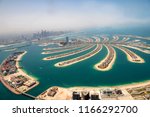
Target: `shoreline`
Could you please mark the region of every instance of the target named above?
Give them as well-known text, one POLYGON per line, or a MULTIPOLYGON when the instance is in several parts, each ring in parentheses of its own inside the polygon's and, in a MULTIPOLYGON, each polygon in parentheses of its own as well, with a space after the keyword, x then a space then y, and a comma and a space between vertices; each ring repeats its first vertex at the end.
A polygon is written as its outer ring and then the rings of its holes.
POLYGON ((17 57, 16 68, 17 66, 18 70, 20 73, 29 77, 33 80, 38 79, 33 76, 31 76, 23 70, 21 69, 20 68, 19 61, 23 59, 22 58, 27 52, 26 50, 24 54, 21 55, 23 56, 17 57))
POLYGON ((98 89, 105 88, 116 88, 125 89, 139 87, 147 85, 150 85, 150 80, 144 80, 146 81, 135 82, 124 84, 119 84, 121 85, 117 84, 119 85, 107 86, 77 86, 65 87, 57 86, 65 89, 77 89, 75 88, 80 89, 84 89, 82 88, 91 89, 95 89, 100 88, 98 89))
MULTIPOLYGON (((123 95, 116 98, 118 100, 134 100, 134 98, 127 90, 129 89, 140 88, 148 86, 150 86, 150 80, 147 80, 147 81, 136 83, 127 84, 123 85, 113 86, 99 86, 95 87, 81 86, 70 87, 66 88, 66 87, 55 86, 50 87, 36 97, 39 99, 50 100, 72 100, 72 93, 75 92, 94 92, 106 90, 108 89, 113 90, 117 89, 122 91, 123 95), (53 96, 49 95, 48 93, 52 91, 50 90, 54 88, 55 87, 55 90, 57 87, 57 90, 53 96)), ((114 99, 110 97, 109 97, 108 99, 114 99)), ((107 98, 103 98, 104 100, 106 99, 107 101, 107 98)))

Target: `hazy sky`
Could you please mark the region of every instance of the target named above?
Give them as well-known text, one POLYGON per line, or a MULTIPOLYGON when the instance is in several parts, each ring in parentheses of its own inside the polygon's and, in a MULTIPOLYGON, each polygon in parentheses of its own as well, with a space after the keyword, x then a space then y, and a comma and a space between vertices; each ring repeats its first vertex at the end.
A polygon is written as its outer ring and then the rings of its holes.
POLYGON ((42 29, 51 30, 65 30, 80 29, 94 27, 103 27, 124 26, 139 24, 150 24, 150 0, 0 0, 0 34, 12 33, 28 31, 37 31, 42 29))

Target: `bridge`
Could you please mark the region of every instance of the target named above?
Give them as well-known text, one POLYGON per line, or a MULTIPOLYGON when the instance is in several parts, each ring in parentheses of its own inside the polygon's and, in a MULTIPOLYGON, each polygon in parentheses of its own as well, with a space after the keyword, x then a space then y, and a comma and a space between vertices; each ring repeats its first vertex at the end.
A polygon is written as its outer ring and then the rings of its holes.
POLYGON ((44 100, 44 99, 36 97, 30 94, 23 92, 21 92, 21 94, 30 98, 37 100, 44 100))
POLYGON ((30 94, 23 92, 22 92, 18 90, 17 90, 19 93, 23 95, 32 99, 41 100, 45 100, 40 98, 39 98, 30 94))
POLYGON ((29 97, 33 99, 40 99, 30 94, 24 92, 20 93, 25 96, 29 97))

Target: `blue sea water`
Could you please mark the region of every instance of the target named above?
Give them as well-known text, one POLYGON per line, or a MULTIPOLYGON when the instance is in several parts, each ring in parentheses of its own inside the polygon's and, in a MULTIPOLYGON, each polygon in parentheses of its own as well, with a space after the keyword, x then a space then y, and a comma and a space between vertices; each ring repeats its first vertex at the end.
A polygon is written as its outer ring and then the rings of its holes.
MULTIPOLYGON (((76 64, 63 68, 58 68, 53 65, 56 63, 65 60, 80 56, 89 52, 94 49, 94 47, 91 49, 81 53, 67 57, 61 58, 56 60, 48 61, 43 61, 42 59, 47 56, 50 56, 48 55, 42 55, 41 52, 43 52, 43 47, 41 47, 35 44, 33 44, 30 46, 17 49, 20 50, 27 50, 27 54, 22 58, 22 62, 19 64, 24 67, 23 68, 25 72, 32 76, 36 78, 40 83, 37 87, 36 87, 27 93, 29 93, 36 96, 38 95, 48 88, 52 86, 70 87, 79 86, 90 86, 94 87, 101 86, 109 86, 120 85, 150 80, 150 68, 149 70, 150 62, 150 55, 146 54, 143 53, 133 49, 130 49, 140 56, 145 59, 146 63, 142 64, 138 64, 132 63, 128 61, 126 55, 120 50, 116 48, 115 48, 117 55, 115 63, 110 71, 105 72, 101 72, 94 69, 94 65, 104 58, 107 54, 107 50, 104 46, 103 48, 99 53, 92 57, 76 64)), ((16 95, 7 90, 0 82, 0 99, 31 99, 21 95, 16 95)), ((105 31, 105 34, 109 34, 110 38, 113 34, 129 34, 145 36, 150 36, 149 29, 146 34, 145 30, 142 32, 135 30, 130 31, 125 29, 123 30, 118 29, 115 31, 105 31)), ((1 62, 8 56, 13 52, 0 51, 0 62, 1 62)), ((85 34, 90 37, 95 34, 104 34, 104 32, 100 30, 90 30, 90 33, 86 34, 86 33, 83 34, 85 34)), ((80 33, 77 35, 81 36, 83 33, 80 33)), ((72 34, 74 37, 76 36, 72 34)))

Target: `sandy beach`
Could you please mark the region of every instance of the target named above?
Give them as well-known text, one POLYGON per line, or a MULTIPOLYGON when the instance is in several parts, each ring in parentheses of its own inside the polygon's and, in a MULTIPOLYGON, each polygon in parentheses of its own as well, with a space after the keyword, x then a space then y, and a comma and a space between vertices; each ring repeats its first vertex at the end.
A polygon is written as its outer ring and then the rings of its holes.
POLYGON ((53 87, 51 87, 42 93, 38 96, 36 96, 40 99, 49 100, 72 100, 72 92, 78 92, 89 91, 87 92, 95 91, 93 92, 107 89, 120 89, 123 93, 125 95, 118 97, 118 100, 134 100, 132 96, 127 92, 127 89, 132 88, 144 87, 145 86, 150 85, 150 80, 148 81, 136 83, 133 83, 124 85, 114 86, 105 86, 89 87, 83 87, 85 86, 81 87, 83 86, 79 87, 74 87, 66 88, 55 86, 53 86, 58 88, 58 90, 55 96, 54 97, 48 96, 48 94, 49 90, 53 87))
MULTIPOLYGON (((20 74, 24 76, 26 76, 31 79, 33 80, 37 79, 32 77, 26 73, 21 69, 20 68, 19 62, 22 58, 27 52, 26 50, 24 53, 18 56, 16 62, 17 60, 16 65, 17 69, 18 67, 18 72, 15 74, 20 74)), ((39 85, 39 82, 38 83, 39 85)))
POLYGON ((85 90, 96 90, 108 88, 113 88, 126 89, 130 88, 141 87, 146 85, 150 85, 150 80, 149 80, 147 81, 146 81, 135 83, 121 85, 113 86, 104 86, 90 87, 83 87, 85 86, 81 87, 83 86, 79 87, 73 87, 67 88, 65 89, 74 90, 80 91, 85 90))

